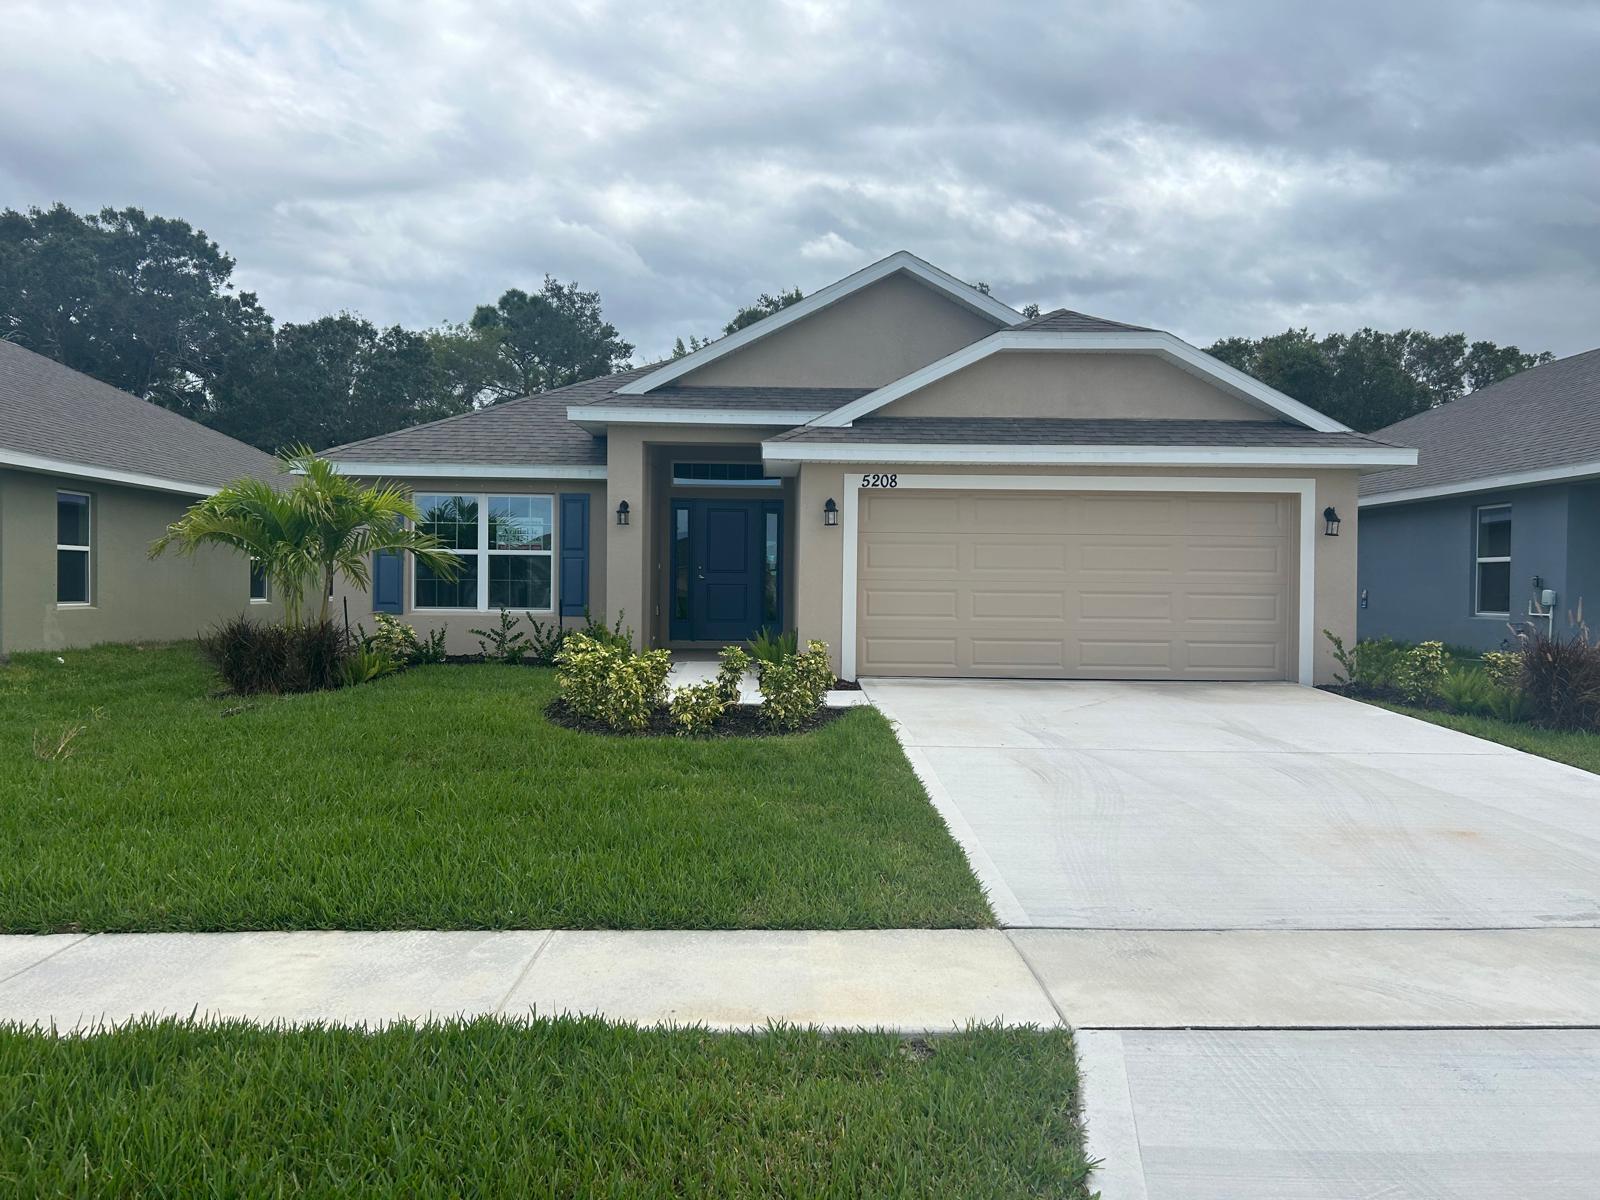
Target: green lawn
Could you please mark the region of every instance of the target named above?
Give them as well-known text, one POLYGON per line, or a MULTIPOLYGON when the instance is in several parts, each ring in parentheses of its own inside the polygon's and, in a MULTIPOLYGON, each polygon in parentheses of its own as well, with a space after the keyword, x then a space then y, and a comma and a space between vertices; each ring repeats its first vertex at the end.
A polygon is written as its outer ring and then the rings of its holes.
POLYGON ((1087 1189, 1071 1034, 1064 1031, 977 1029, 925 1041, 878 1033, 644 1031, 585 1019, 519 1023, 484 1019, 419 1028, 401 1026, 374 1033, 335 1028, 277 1029, 154 1021, 99 1036, 57 1038, 0 1028, 0 1189, 15 1195, 104 1196, 300 1195, 581 1197, 1086 1197, 1087 1189))
POLYGON ((1513 724, 1485 716, 1456 714, 1379 702, 1380 707, 1596 773, 1600 773, 1600 734, 1549 730, 1526 724, 1513 724))
POLYGON ((881 714, 863 709, 797 738, 707 740, 602 738, 553 727, 541 715, 556 686, 549 671, 493 666, 435 666, 334 693, 244 700, 207 695, 219 685, 192 645, 155 648, 111 647, 53 655, 17 655, 0 678, 0 931, 336 928, 750 928, 950 927, 991 925, 993 919, 960 851, 929 804, 881 714), (76 728, 66 753, 52 758, 53 747, 76 728))

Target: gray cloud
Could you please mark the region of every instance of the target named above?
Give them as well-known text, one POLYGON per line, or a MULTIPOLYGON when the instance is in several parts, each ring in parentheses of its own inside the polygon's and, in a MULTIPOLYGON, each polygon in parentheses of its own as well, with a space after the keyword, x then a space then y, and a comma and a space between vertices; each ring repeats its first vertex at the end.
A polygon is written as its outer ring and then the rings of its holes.
POLYGON ((712 332, 754 294, 797 283, 808 290, 903 246, 1020 304, 1064 305, 1171 328, 1194 340, 1308 324, 1317 329, 1411 325, 1570 353, 1600 344, 1600 97, 1591 80, 1600 51, 1600 8, 1590 4, 1350 3, 1320 10, 1272 3, 1141 3, 1089 6, 797 2, 775 5, 436 3, 425 6, 254 0, 221 8, 149 0, 118 5, 23 0, 8 6, 0 65, 0 204, 132 205, 193 220, 239 259, 238 279, 283 320, 348 309, 413 326, 466 317, 474 304, 552 273, 600 289, 609 315, 646 356, 663 352, 674 336, 712 332))

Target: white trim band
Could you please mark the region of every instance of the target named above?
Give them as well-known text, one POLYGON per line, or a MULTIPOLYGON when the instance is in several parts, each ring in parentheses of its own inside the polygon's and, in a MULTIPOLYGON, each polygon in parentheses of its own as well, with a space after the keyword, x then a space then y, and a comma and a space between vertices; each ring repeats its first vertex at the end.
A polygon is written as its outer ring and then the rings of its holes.
POLYGON ((789 428, 806 424, 823 415, 826 410, 814 409, 707 409, 635 407, 594 405, 590 406, 568 406, 567 419, 579 425, 640 424, 654 425, 749 426, 779 426, 789 428))
POLYGON ((1094 353, 1152 353, 1186 372, 1209 381, 1227 393, 1314 430, 1325 432, 1350 432, 1348 427, 1264 384, 1164 331, 1083 333, 1018 330, 1000 330, 817 419, 814 424, 824 427, 844 427, 900 398, 994 354, 1013 351, 1040 351, 1094 353))
POLYGON ((797 302, 617 389, 617 395, 643 395, 761 338, 766 337, 896 272, 903 271, 954 301, 1007 327, 1021 320, 1021 315, 1010 307, 904 250, 897 252, 803 298, 797 302))
POLYGON ((1004 445, 857 443, 818 443, 771 441, 761 444, 765 462, 900 463, 959 465, 974 463, 1018 465, 1124 465, 1168 467, 1243 466, 1330 467, 1415 465, 1417 451, 1386 447, 1275 447, 1004 445))
POLYGON ((1600 460, 1491 476, 1447 484, 1420 487, 1360 497, 1357 505, 1364 508, 1461 495, 1466 495, 1552 483, 1600 478, 1600 460))
MULTIPOLYGON (((1296 496, 1299 503, 1299 547, 1297 647, 1297 682, 1311 687, 1314 677, 1315 635, 1315 539, 1320 518, 1315 503, 1316 480, 1305 478, 1247 478, 1172 476, 897 475, 895 490, 916 489, 941 490, 1137 492, 1286 494, 1296 496)), ((860 540, 860 495, 866 475, 846 474, 843 483, 842 594, 841 677, 855 680, 857 668, 857 619, 860 540)))
POLYGON ((123 485, 204 497, 216 493, 218 487, 72 462, 8 450, 0 449, 0 466, 123 485))
POLYGON ((334 464, 341 473, 349 475, 424 478, 597 480, 606 478, 606 467, 602 465, 580 465, 421 463, 389 462, 335 459, 334 464))

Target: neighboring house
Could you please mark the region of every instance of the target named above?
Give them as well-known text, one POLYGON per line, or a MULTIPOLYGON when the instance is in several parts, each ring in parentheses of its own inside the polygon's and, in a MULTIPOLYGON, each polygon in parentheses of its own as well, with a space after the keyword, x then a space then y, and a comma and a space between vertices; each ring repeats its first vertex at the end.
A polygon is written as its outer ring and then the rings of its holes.
POLYGON ((1600 348, 1525 371, 1457 400, 1386 428, 1377 436, 1421 448, 1420 464, 1367 477, 1361 487, 1360 635, 1413 641, 1433 639, 1488 650, 1512 640, 1510 625, 1536 624, 1561 634, 1586 599, 1591 619, 1600 612, 1600 348))
POLYGON ((172 552, 152 562, 149 547, 195 500, 240 477, 275 475, 275 460, 260 451, 9 342, 0 339, 0 653, 81 646, 110 641, 187 639, 221 618, 245 611, 280 615, 246 559, 229 551, 205 550, 188 559, 172 552))
POLYGON ((377 564, 373 594, 351 597, 350 609, 399 613, 420 627, 446 627, 453 652, 477 648, 469 631, 500 605, 547 620, 622 613, 642 644, 711 649, 769 627, 827 641, 841 676, 873 675, 1163 679, 1326 680, 1332 668, 1320 630, 1355 633, 1356 490, 1360 472, 1415 462, 1415 453, 1351 431, 1166 333, 1060 310, 1034 320, 902 251, 688 356, 330 450, 350 474, 399 480, 415 489, 430 528, 464 555, 468 568, 452 583, 396 558, 377 564), (1343 519, 1340 536, 1325 534, 1324 509, 1343 519))

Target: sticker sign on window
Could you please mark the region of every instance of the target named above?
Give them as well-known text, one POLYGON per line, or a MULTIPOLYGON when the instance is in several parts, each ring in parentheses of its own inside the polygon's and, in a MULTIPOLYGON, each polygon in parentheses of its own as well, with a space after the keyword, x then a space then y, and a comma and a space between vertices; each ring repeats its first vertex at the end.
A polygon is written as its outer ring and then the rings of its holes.
POLYGON ((898 484, 898 475, 891 473, 868 473, 861 476, 861 488, 896 488, 898 484))

